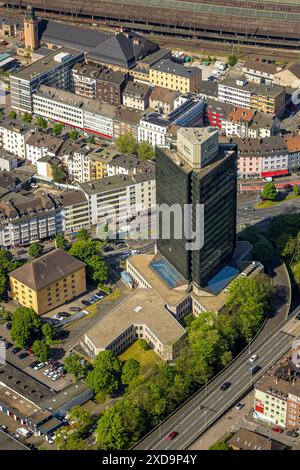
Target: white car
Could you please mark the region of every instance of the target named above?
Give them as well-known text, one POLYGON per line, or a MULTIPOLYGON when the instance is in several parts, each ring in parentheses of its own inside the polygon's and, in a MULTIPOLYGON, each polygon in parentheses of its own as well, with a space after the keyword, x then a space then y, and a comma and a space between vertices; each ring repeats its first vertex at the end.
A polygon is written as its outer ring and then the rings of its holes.
POLYGON ((34 370, 38 370, 42 369, 45 365, 45 364, 41 362, 42 363, 37 364, 34 368, 34 370))
POLYGON ((60 374, 54 374, 51 378, 52 381, 55 381, 59 379, 62 375, 60 374))
POLYGON ((240 402, 234 407, 238 410, 240 410, 246 405, 244 403, 240 402))
POLYGON ((50 378, 54 377, 52 376, 56 374, 56 371, 50 371, 47 376, 50 378))
POLYGON ((250 357, 250 363, 254 363, 258 358, 258 355, 254 354, 250 357))
POLYGON ((46 377, 50 371, 50 369, 46 369, 43 373, 46 377))

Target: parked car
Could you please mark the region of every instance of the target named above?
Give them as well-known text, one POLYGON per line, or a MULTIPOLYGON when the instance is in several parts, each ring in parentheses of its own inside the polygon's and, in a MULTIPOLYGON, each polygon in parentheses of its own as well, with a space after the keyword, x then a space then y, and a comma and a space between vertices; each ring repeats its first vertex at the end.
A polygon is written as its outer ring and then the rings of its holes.
POLYGON ((249 358, 250 363, 254 363, 258 358, 258 355, 254 354, 250 357, 250 360, 249 358))
POLYGON ((87 300, 82 300, 81 303, 86 306, 91 305, 91 302, 87 300))
POLYGON ((79 307, 70 307, 69 310, 73 312, 77 312, 81 311, 81 308, 79 307))
POLYGON ((9 349, 13 344, 12 343, 7 341, 5 344, 5 349, 9 349))
POLYGON ((173 440, 178 434, 178 432, 176 431, 172 431, 172 433, 171 431, 167 437, 168 440, 173 440))
POLYGON ((282 187, 289 192, 293 190, 293 186, 290 184, 286 184, 282 187))
POLYGON ((26 352, 23 352, 19 354, 18 357, 18 358, 22 360, 23 359, 29 356, 30 355, 26 352))
POLYGON ((21 351, 21 348, 17 347, 13 348, 11 352, 14 354, 16 354, 21 351))
POLYGON ((249 369, 249 373, 252 375, 256 374, 261 368, 260 366, 256 365, 252 365, 249 369))
POLYGON ((244 403, 240 402, 234 407, 238 410, 240 410, 246 405, 244 403))
POLYGON ((244 210, 249 211, 255 211, 255 208, 250 206, 248 206, 244 208, 244 210))
POLYGON ((39 361, 35 361, 31 363, 29 367, 33 369, 39 364, 39 361))
POLYGON ((298 313, 297 314, 295 317, 296 320, 300 320, 300 312, 298 313))
POLYGON ((283 433, 283 428, 282 428, 278 426, 274 427, 272 429, 273 432, 282 433, 283 433))
POLYGON ((11 330, 12 326, 12 323, 11 322, 7 322, 6 324, 5 322, 5 326, 7 330, 11 330))
POLYGON ((34 370, 39 370, 43 368, 44 366, 45 368, 45 364, 42 362, 38 363, 34 368, 34 370))
POLYGON ((0 428, 1 431, 6 432, 8 428, 7 427, 6 425, 1 425, 0 428))
POLYGON ((291 431, 287 431, 286 434, 291 437, 294 437, 295 438, 299 436, 299 433, 295 431, 289 430, 291 431))
POLYGON ((57 316, 59 317, 57 318, 62 317, 69 317, 70 315, 70 313, 66 312, 59 312, 57 316))
POLYGON ((224 391, 230 387, 231 386, 231 382, 225 381, 227 382, 225 382, 218 388, 223 391, 224 391))

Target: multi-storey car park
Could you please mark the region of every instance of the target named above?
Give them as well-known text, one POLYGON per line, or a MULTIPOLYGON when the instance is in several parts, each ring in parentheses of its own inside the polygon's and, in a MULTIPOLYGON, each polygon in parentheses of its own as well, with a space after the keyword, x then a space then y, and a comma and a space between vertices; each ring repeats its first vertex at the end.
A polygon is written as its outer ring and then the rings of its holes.
POLYGON ((30 4, 35 8, 38 14, 58 14, 85 22, 103 23, 107 26, 118 26, 128 27, 140 32, 179 36, 212 41, 226 41, 243 45, 259 45, 295 49, 299 48, 300 42, 300 0, 267 0, 263 2, 256 0, 245 2, 235 0, 131 0, 125 4, 122 0, 107 0, 103 2, 98 0, 91 0, 87 3, 83 0, 54 0, 50 2, 43 0, 9 0, 5 3, 8 8, 17 8, 24 9, 30 4))

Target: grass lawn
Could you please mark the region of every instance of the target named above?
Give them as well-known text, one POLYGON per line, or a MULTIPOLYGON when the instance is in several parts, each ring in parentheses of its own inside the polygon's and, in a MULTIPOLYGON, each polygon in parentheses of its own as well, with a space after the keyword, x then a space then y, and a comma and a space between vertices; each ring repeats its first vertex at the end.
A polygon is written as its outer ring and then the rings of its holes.
POLYGON ((140 362, 142 371, 149 367, 151 364, 162 362, 162 359, 151 349, 144 351, 139 345, 137 341, 136 341, 131 345, 118 357, 123 361, 133 358, 140 362))
POLYGON ((283 199, 275 201, 273 201, 267 200, 261 203, 256 205, 257 210, 258 209, 262 209, 275 206, 282 203, 283 202, 289 200, 298 199, 300 196, 290 195, 283 199))

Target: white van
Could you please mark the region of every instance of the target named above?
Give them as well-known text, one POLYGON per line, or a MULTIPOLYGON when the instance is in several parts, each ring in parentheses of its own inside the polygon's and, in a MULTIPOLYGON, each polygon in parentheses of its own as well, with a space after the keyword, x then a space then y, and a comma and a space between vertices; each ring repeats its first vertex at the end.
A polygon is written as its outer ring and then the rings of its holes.
POLYGON ((263 180, 263 182, 272 182, 273 180, 273 178, 271 177, 264 177, 263 180))
POLYGON ((30 437, 31 436, 31 432, 24 428, 18 428, 16 432, 26 438, 30 437))

